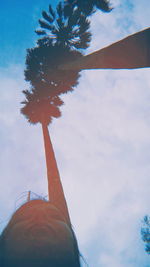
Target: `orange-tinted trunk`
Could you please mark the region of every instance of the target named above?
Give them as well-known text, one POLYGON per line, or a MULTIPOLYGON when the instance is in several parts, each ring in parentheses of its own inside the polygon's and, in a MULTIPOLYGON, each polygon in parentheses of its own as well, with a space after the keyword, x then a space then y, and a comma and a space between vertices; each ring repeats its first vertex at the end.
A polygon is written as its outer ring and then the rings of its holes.
POLYGON ((104 48, 90 54, 82 57, 77 60, 70 63, 67 63, 61 66, 60 65, 60 69, 66 70, 70 69, 71 70, 96 69, 128 69, 143 68, 150 67, 150 45, 149 47, 150 40, 150 28, 148 28, 144 30, 131 35, 123 39, 104 48))
POLYGON ((70 219, 66 201, 63 189, 61 182, 59 173, 55 157, 49 133, 48 128, 46 124, 42 123, 42 127, 44 140, 45 151, 46 161, 47 170, 48 188, 49 200, 64 214, 68 222, 69 223, 70 223, 70 219))

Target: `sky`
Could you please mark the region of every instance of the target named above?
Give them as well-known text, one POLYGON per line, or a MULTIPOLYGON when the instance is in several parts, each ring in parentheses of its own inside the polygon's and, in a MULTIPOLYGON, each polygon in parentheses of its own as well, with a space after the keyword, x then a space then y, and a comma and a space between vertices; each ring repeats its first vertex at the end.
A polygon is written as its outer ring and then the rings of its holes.
MULTIPOLYGON (((149 68, 134 70, 94 70, 82 71, 79 85, 73 92, 63 96, 65 104, 62 108, 62 117, 54 120, 49 129, 68 204, 73 226, 77 236, 81 253, 90 267, 150 267, 150 260, 144 249, 144 244, 141 238, 140 231, 143 217, 150 212, 150 181, 149 177, 150 173, 150 91, 149 68)), ((0 20, 1 25, 0 46, 0 144, 1 151, 0 156, 1 179, 0 194, 0 231, 4 228, 13 212, 26 198, 26 192, 30 190, 35 193, 43 196, 47 196, 46 169, 44 155, 44 150, 41 125, 31 126, 20 113, 21 102, 23 98, 22 90, 28 87, 24 79, 26 49, 34 46, 36 41, 34 30, 38 27, 38 20, 41 16, 41 10, 47 10, 49 1, 31 1, 7 0, 2 2, 0 20)), ((99 11, 91 17, 91 27, 93 35, 92 42, 86 53, 92 52, 121 39, 132 33, 142 30, 149 26, 149 15, 150 3, 146 0, 112 0, 111 2, 114 7, 113 11, 107 14, 99 11)), ((57 1, 50 1, 54 6, 57 1)))

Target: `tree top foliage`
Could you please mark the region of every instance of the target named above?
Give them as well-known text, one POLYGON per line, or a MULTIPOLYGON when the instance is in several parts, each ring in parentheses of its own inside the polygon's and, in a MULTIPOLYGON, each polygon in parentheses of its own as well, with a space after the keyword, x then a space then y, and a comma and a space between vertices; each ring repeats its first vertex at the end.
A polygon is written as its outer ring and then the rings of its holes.
POLYGON ((22 103, 24 105, 20 112, 25 115, 29 122, 34 124, 38 122, 49 124, 52 120, 53 117, 60 117, 61 113, 59 109, 63 102, 60 98, 61 94, 71 91, 77 86, 79 77, 80 77, 79 71, 65 71, 59 69, 59 65, 75 60, 83 55, 81 51, 89 46, 91 39, 91 34, 89 30, 90 26, 90 22, 88 18, 89 15, 93 14, 96 8, 100 9, 108 13, 111 9, 107 0, 66 0, 63 2, 59 2, 55 11, 50 4, 48 10, 49 11, 42 11, 42 19, 39 19, 40 29, 36 30, 36 32, 39 38, 35 47, 27 50, 25 76, 25 80, 29 82, 31 88, 23 91, 25 99, 22 103))
POLYGON ((69 91, 72 91, 77 84, 78 83, 79 73, 78 71, 66 71, 58 70, 58 66, 64 62, 68 62, 76 59, 81 56, 81 53, 77 51, 73 51, 66 47, 62 47, 55 45, 51 44, 38 47, 27 50, 26 64, 25 77, 26 81, 30 81, 30 90, 24 90, 25 100, 21 103, 25 106, 21 109, 21 113, 25 115, 29 122, 34 124, 39 122, 48 124, 52 122, 52 117, 58 118, 62 115, 59 109, 63 102, 60 98, 60 95, 69 91))
POLYGON ((93 14, 98 9, 104 12, 110 12, 112 9, 111 5, 109 0, 65 0, 66 5, 69 10, 69 6, 78 7, 81 13, 85 15, 85 16, 89 16, 93 14))
POLYGON ((44 11, 43 10, 42 15, 43 19, 39 19, 40 29, 35 31, 39 36, 42 36, 46 38, 42 39, 39 39, 37 43, 41 45, 43 41, 45 44, 48 43, 56 44, 63 47, 68 47, 72 49, 84 49, 88 47, 91 39, 91 34, 89 31, 90 23, 86 16, 81 13, 79 7, 75 8, 71 5, 70 5, 68 10, 68 5, 65 5, 61 3, 63 2, 59 2, 56 8, 55 12, 50 4, 48 12, 44 11))

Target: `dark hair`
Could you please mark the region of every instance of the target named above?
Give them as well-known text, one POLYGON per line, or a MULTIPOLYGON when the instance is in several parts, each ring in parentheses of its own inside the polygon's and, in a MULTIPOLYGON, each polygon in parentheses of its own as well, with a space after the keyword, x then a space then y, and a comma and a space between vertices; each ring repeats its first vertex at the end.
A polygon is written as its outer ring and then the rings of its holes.
POLYGON ((3 267, 51 267, 80 267, 80 256, 79 252, 76 238, 74 232, 72 228, 68 223, 64 215, 50 202, 39 199, 40 200, 32 200, 21 206, 12 216, 8 224, 1 234, 0 239, 0 266, 3 267))

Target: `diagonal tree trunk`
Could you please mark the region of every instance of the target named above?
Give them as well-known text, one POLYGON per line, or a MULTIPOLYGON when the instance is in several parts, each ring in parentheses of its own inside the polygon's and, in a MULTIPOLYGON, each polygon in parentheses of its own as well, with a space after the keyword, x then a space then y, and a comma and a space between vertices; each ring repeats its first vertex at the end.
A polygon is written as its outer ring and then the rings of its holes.
POLYGON ((42 127, 44 140, 45 151, 46 161, 47 170, 48 188, 49 200, 64 214, 66 218, 68 223, 71 225, 70 217, 69 214, 67 204, 64 193, 58 169, 57 164, 54 153, 49 133, 47 124, 46 123, 42 123, 42 127))
POLYGON ((143 68, 150 67, 150 45, 149 47, 150 39, 150 27, 144 30, 131 35, 123 39, 108 46, 90 54, 82 57, 72 62, 64 64, 59 68, 65 70, 70 70, 97 69, 130 69, 143 68))

